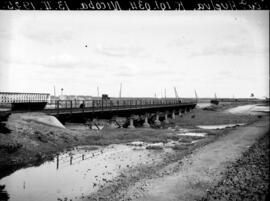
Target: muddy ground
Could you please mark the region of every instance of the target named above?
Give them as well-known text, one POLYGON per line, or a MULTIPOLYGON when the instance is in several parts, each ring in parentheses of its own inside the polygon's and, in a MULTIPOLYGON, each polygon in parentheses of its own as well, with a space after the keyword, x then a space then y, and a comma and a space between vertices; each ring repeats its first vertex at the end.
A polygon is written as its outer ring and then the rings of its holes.
MULTIPOLYGON (((12 114, 6 123, 6 127, 10 130, 10 133, 0 133, 0 178, 9 174, 19 168, 41 164, 43 161, 52 159, 58 153, 62 151, 78 145, 107 145, 112 144, 127 143, 135 141, 154 142, 167 142, 170 140, 181 140, 182 137, 167 131, 172 128, 176 129, 184 128, 200 130, 195 126, 200 125, 210 125, 225 124, 246 123, 244 127, 265 120, 265 117, 260 115, 236 114, 224 113, 223 110, 237 106, 233 104, 227 104, 205 109, 195 109, 181 117, 177 116, 175 120, 170 120, 170 124, 165 125, 163 124, 161 129, 143 128, 129 129, 119 129, 105 128, 99 131, 89 130, 63 129, 42 124, 23 118, 24 115, 36 116, 40 114, 12 114)), ((220 130, 210 130, 204 131, 211 135, 208 137, 193 145, 185 148, 175 147, 175 153, 169 155, 162 163, 147 167, 139 167, 136 169, 131 169, 116 179, 112 185, 101 188, 96 194, 90 195, 84 199, 91 200, 125 200, 134 199, 142 195, 135 190, 131 196, 126 196, 131 187, 141 188, 143 192, 145 189, 139 181, 143 179, 149 179, 158 178, 172 174, 177 171, 182 164, 182 159, 186 156, 191 154, 196 150, 238 129, 237 127, 234 128, 228 128, 220 130), (167 171, 160 171, 164 169, 165 167, 167 171), (182 150, 177 151, 178 148, 182 150)), ((184 140, 189 140, 188 137, 184 140)))

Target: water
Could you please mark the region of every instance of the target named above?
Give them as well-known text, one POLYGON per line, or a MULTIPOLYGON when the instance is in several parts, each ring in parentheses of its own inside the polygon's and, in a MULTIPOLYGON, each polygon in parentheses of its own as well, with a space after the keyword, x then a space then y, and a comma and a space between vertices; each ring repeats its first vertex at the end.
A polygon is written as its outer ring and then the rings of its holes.
POLYGON ((185 133, 181 133, 177 135, 184 136, 191 136, 200 137, 204 137, 208 134, 206 133, 198 133, 192 132, 189 132, 185 133))
POLYGON ((227 110, 225 112, 236 114, 251 114, 255 115, 262 114, 262 112, 269 112, 269 106, 258 105, 250 104, 252 105, 247 105, 235 107, 227 110))
POLYGON ((19 170, 12 174, 0 180, 0 185, 6 185, 5 189, 8 193, 10 197, 9 201, 48 201, 60 199, 75 200, 80 200, 80 198, 94 192, 99 188, 107 183, 109 183, 123 171, 129 168, 161 162, 164 157, 166 157, 166 153, 174 151, 170 149, 163 149, 159 151, 155 150, 148 150, 143 146, 111 145, 107 147, 91 147, 87 146, 83 147, 78 147, 71 151, 62 154, 55 158, 54 161, 46 162, 38 167, 32 167, 19 170))
POLYGON ((199 108, 203 108, 208 107, 213 104, 209 103, 197 103, 196 107, 199 108))
POLYGON ((215 125, 199 125, 196 127, 203 129, 219 129, 230 128, 232 127, 245 125, 245 123, 239 123, 237 124, 229 124, 215 125))

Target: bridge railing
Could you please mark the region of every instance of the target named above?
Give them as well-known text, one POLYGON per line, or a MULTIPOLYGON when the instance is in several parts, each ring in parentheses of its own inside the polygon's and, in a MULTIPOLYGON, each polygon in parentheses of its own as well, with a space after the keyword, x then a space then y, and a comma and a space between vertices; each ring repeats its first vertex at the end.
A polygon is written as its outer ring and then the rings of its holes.
POLYGON ((181 103, 182 102, 178 99, 115 99, 111 100, 56 100, 54 104, 54 109, 58 110, 56 111, 62 110, 66 110, 71 111, 80 109, 81 110, 92 110, 90 111, 117 109, 125 109, 130 108, 130 109, 134 108, 151 107, 169 105, 173 105, 181 103))

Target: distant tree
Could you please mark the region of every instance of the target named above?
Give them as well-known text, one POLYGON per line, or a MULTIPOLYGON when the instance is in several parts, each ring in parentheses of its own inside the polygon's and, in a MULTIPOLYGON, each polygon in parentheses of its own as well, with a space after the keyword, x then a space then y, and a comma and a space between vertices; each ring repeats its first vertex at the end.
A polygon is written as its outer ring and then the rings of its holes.
POLYGON ((255 94, 251 93, 250 97, 254 97, 254 95, 255 94))

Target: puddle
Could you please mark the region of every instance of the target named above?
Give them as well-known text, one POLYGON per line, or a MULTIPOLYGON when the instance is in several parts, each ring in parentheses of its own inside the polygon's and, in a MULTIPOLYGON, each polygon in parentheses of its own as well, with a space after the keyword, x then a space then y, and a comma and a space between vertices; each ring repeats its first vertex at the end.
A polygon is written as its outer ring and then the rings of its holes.
MULTIPOLYGON (((144 149, 146 147, 138 147, 123 145, 111 145, 107 147, 88 146, 78 147, 75 149, 64 153, 55 158, 54 161, 46 162, 40 166, 21 169, 6 177, 0 180, 0 185, 5 185, 5 189, 10 197, 9 201, 19 201, 56 200, 60 199, 65 200, 80 200, 81 196, 86 196, 106 184, 111 182, 111 180, 120 175, 125 169, 143 165, 149 165, 161 162, 168 152, 173 151, 172 149, 163 149, 160 151, 144 149)), ((133 143, 136 145, 141 143, 133 143)))
POLYGON ((191 136, 200 137, 204 137, 208 134, 206 133, 198 133, 192 132, 189 132, 185 133, 181 133, 177 135, 184 136, 191 136))
POLYGON ((232 128, 232 127, 245 125, 245 123, 241 123, 237 124, 231 124, 217 125, 201 125, 197 126, 198 128, 205 129, 219 129, 232 128))

